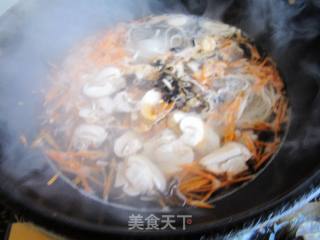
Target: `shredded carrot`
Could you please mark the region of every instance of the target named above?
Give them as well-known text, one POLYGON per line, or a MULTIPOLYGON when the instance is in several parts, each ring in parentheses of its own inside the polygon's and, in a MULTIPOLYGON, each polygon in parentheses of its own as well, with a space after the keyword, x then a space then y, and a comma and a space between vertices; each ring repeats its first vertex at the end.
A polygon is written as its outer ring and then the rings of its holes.
POLYGON ((123 40, 124 28, 120 27, 115 31, 109 31, 101 41, 95 47, 90 57, 97 65, 98 66, 104 66, 110 64, 117 64, 127 56, 127 54, 123 45, 124 44, 123 40))
POLYGON ((84 187, 85 192, 90 193, 92 192, 92 188, 91 188, 87 179, 88 178, 83 177, 85 176, 80 176, 82 186, 84 187))
POLYGON ((242 137, 244 143, 248 148, 249 150, 253 155, 255 158, 257 155, 257 150, 255 144, 255 142, 253 141, 249 132, 243 132, 241 137, 242 137))
POLYGON ((200 187, 209 183, 210 181, 207 179, 202 179, 197 181, 193 181, 185 182, 180 184, 180 188, 179 186, 181 192, 187 191, 191 191, 199 189, 200 187))
POLYGON ((182 167, 184 170, 184 171, 196 174, 205 178, 207 178, 211 180, 217 179, 212 174, 208 173, 202 169, 203 168, 195 163, 193 164, 187 164, 182 166, 182 167))
POLYGON ((207 64, 203 64, 200 70, 201 71, 196 72, 193 77, 202 85, 208 85, 208 75, 209 75, 207 66, 205 65, 207 64))
POLYGON ((73 183, 76 185, 80 184, 81 182, 81 180, 79 176, 77 176, 73 179, 73 183))
POLYGON ((65 159, 82 158, 89 160, 103 159, 107 157, 109 155, 105 152, 97 151, 87 151, 69 152, 64 152, 52 150, 48 150, 50 151, 47 151, 47 154, 53 158, 65 159))
POLYGON ((195 207, 203 208, 212 209, 213 207, 214 206, 210 204, 202 201, 192 200, 191 201, 187 201, 188 204, 195 207))
POLYGON ((46 132, 44 133, 43 134, 43 138, 49 145, 55 149, 60 149, 60 147, 53 137, 48 133, 46 132))

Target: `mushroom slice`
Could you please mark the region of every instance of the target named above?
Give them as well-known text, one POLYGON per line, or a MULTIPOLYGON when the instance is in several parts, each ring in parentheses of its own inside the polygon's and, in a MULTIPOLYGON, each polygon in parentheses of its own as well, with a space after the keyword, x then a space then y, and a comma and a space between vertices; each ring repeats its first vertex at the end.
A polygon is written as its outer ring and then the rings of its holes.
POLYGON ((154 153, 157 148, 162 145, 165 144, 169 143, 177 139, 177 137, 175 133, 170 129, 164 129, 149 140, 144 144, 144 148, 143 153, 151 159, 154 157, 154 153))
POLYGON ((229 142, 222 147, 214 151, 200 160, 200 164, 205 167, 209 171, 218 174, 229 173, 227 174, 235 175, 244 171, 248 169, 247 168, 246 162, 250 159, 252 155, 248 149, 243 145, 239 143, 235 142, 229 142))
POLYGON ((91 146, 96 147, 96 148, 100 147, 103 142, 107 139, 108 134, 104 128, 100 126, 92 124, 82 124, 76 128, 73 138, 73 145, 78 149, 85 149, 91 146))
POLYGON ((102 117, 102 116, 101 112, 98 111, 91 108, 81 108, 78 113, 79 117, 83 118, 87 123, 95 123, 99 121, 102 117))
POLYGON ((203 141, 205 133, 205 126, 203 121, 200 117, 193 115, 189 115, 185 117, 180 121, 180 129, 182 133, 181 140, 188 145, 192 146, 193 147, 197 145, 201 142, 203 141))
POLYGON ((114 67, 110 67, 106 68, 96 75, 95 75, 93 80, 84 85, 83 90, 83 94, 88 97, 93 98, 99 98, 107 96, 112 94, 118 91, 124 87, 125 87, 126 83, 125 79, 123 78, 121 73, 119 69, 114 67))
POLYGON ((129 113, 135 111, 137 103, 132 99, 126 91, 120 91, 114 98, 114 107, 117 112, 129 113))
POLYGON ((115 105, 115 104, 111 98, 107 96, 99 99, 98 98, 97 104, 103 111, 106 114, 110 114, 114 111, 115 105))
POLYGON ((166 103, 162 100, 162 94, 158 91, 154 89, 152 89, 147 92, 143 97, 140 103, 140 110, 141 114, 146 120, 151 121, 155 121, 163 117, 167 114, 169 113, 173 106, 171 103, 171 105, 166 103))
POLYGON ((185 144, 181 141, 177 140, 175 140, 162 145, 157 148, 154 153, 154 159, 155 161, 164 173, 169 175, 177 172, 181 170, 182 165, 191 163, 194 159, 194 154, 192 148, 185 144))
POLYGON ((138 135, 131 131, 129 131, 125 133, 117 139, 116 140, 114 146, 114 150, 115 154, 119 157, 126 157, 132 155, 136 153, 140 150, 142 149, 143 145, 138 135))
POLYGON ((151 195, 157 192, 157 191, 164 192, 166 188, 166 180, 163 174, 156 165, 152 163, 149 159, 142 155, 135 155, 128 158, 124 164, 123 168, 118 170, 122 171, 123 176, 118 179, 122 179, 117 182, 117 186, 121 185, 123 186, 123 190, 126 194, 131 196, 146 195, 151 195))
POLYGON ((207 154, 220 147, 221 142, 220 141, 220 137, 217 133, 217 132, 213 130, 213 129, 206 125, 205 127, 205 131, 203 140, 197 145, 195 146, 195 150, 203 155, 207 154))
MULTIPOLYGON (((220 137, 213 129, 206 125, 200 117, 193 115, 187 115, 186 117, 182 117, 180 121, 180 129, 182 133, 181 140, 186 144, 192 147, 196 150, 202 154, 206 154, 215 149, 220 148, 220 137)), ((179 115, 178 118, 179 120, 179 115)))
POLYGON ((179 124, 183 118, 187 115, 187 113, 177 110, 176 110, 172 112, 168 117, 167 123, 169 127, 174 129, 179 127, 179 124))

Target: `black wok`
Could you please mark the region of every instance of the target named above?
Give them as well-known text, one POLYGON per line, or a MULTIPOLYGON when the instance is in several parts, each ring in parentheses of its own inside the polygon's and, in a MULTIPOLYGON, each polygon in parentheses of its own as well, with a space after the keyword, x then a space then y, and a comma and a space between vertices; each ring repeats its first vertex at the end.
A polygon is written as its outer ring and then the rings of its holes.
POLYGON ((183 1, 187 8, 176 1, 152 1, 151 5, 146 1, 107 1, 99 0, 87 1, 37 0, 35 1, 22 1, 0 18, 0 184, 1 194, 6 203, 21 211, 38 224, 51 230, 77 238, 103 237, 109 234, 123 235, 154 236, 197 233, 207 231, 221 232, 267 216, 292 201, 319 184, 320 176, 320 99, 319 95, 320 63, 320 34, 317 23, 318 18, 318 1, 297 1, 292 6, 286 1, 263 0, 259 1, 211 1, 208 5, 203 1, 183 1), (41 121, 40 115, 43 96, 41 90, 48 85, 48 74, 53 64, 59 64, 70 47, 78 41, 119 21, 128 20, 152 14, 160 14, 166 12, 186 12, 193 9, 198 14, 202 14, 206 6, 206 16, 220 19, 243 29, 260 46, 274 58, 286 84, 291 110, 291 118, 286 138, 277 154, 252 181, 233 192, 215 200, 213 209, 174 208, 167 211, 141 206, 125 209, 105 204, 82 194, 61 178, 49 188, 46 183, 56 172, 41 154, 22 145, 19 139, 21 132, 32 139, 35 135, 41 121), (163 214, 182 215, 192 215, 192 220, 184 230, 180 228, 182 223, 176 222, 177 229, 135 231, 127 229, 129 216, 133 214, 147 216, 152 213, 160 218, 163 214), (192 5, 198 3, 205 5, 192 5))

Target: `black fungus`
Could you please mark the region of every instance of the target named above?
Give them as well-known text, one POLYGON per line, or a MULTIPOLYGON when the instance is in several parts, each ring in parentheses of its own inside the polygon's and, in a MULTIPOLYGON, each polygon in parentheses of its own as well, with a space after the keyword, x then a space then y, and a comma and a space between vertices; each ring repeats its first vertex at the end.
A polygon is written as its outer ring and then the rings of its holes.
POLYGON ((175 48, 171 48, 170 51, 176 53, 178 53, 182 51, 184 49, 180 47, 173 47, 175 48))
POLYGON ((191 40, 192 47, 195 47, 196 46, 196 42, 194 38, 191 40))
POLYGON ((285 135, 285 132, 287 128, 287 124, 288 123, 284 122, 280 124, 280 129, 278 133, 281 137, 284 133, 285 135))
POLYGON ((246 163, 247 166, 249 171, 251 174, 255 173, 255 167, 256 163, 254 159, 250 158, 252 159, 249 159, 246 163))
POLYGON ((275 133, 273 131, 269 130, 263 130, 265 131, 260 131, 258 134, 258 139, 259 141, 268 142, 273 142, 275 139, 275 133))
POLYGON ((247 45, 248 44, 242 43, 240 43, 239 46, 243 51, 244 55, 245 58, 250 59, 251 59, 252 55, 251 50, 247 45))
POLYGON ((260 60, 263 61, 268 55, 264 48, 263 49, 260 45, 256 45, 255 43, 254 47, 255 46, 261 58, 260 60))
POLYGON ((155 61, 150 65, 157 67, 164 65, 163 64, 163 62, 159 59, 155 61))
POLYGON ((168 103, 170 103, 174 101, 179 95, 180 94, 180 90, 178 82, 175 78, 165 73, 163 74, 162 74, 155 85, 155 87, 159 89, 161 91, 163 100, 168 103))
POLYGON ((157 60, 155 60, 152 64, 151 62, 151 66, 155 67, 156 68, 160 71, 162 71, 165 65, 163 61, 164 60, 159 59, 157 60))

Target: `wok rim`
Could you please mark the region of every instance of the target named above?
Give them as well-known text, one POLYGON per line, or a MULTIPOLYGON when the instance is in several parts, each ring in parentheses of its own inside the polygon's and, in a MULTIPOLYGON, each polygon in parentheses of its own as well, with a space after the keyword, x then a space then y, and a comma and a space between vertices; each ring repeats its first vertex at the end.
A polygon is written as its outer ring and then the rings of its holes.
POLYGON ((113 234, 121 236, 158 237, 169 236, 182 236, 186 234, 197 234, 209 232, 214 230, 217 233, 222 233, 228 230, 238 230, 243 229, 246 225, 267 220, 275 213, 282 210, 287 209, 294 203, 305 196, 309 192, 319 186, 320 182, 320 169, 316 169, 308 178, 299 183, 291 190, 276 199, 271 199, 261 206, 257 206, 229 217, 224 218, 210 222, 191 225, 185 230, 180 230, 143 231, 132 231, 125 227, 119 226, 98 225, 93 223, 87 222, 74 218, 70 218, 68 215, 57 212, 53 212, 44 207, 36 207, 36 205, 27 205, 15 198, 0 184, 0 194, 5 200, 5 205, 15 210, 24 215, 28 215, 29 220, 30 220, 37 225, 44 228, 50 232, 56 233, 61 235, 65 235, 67 230, 72 236, 75 231, 90 235, 104 235, 113 234))

